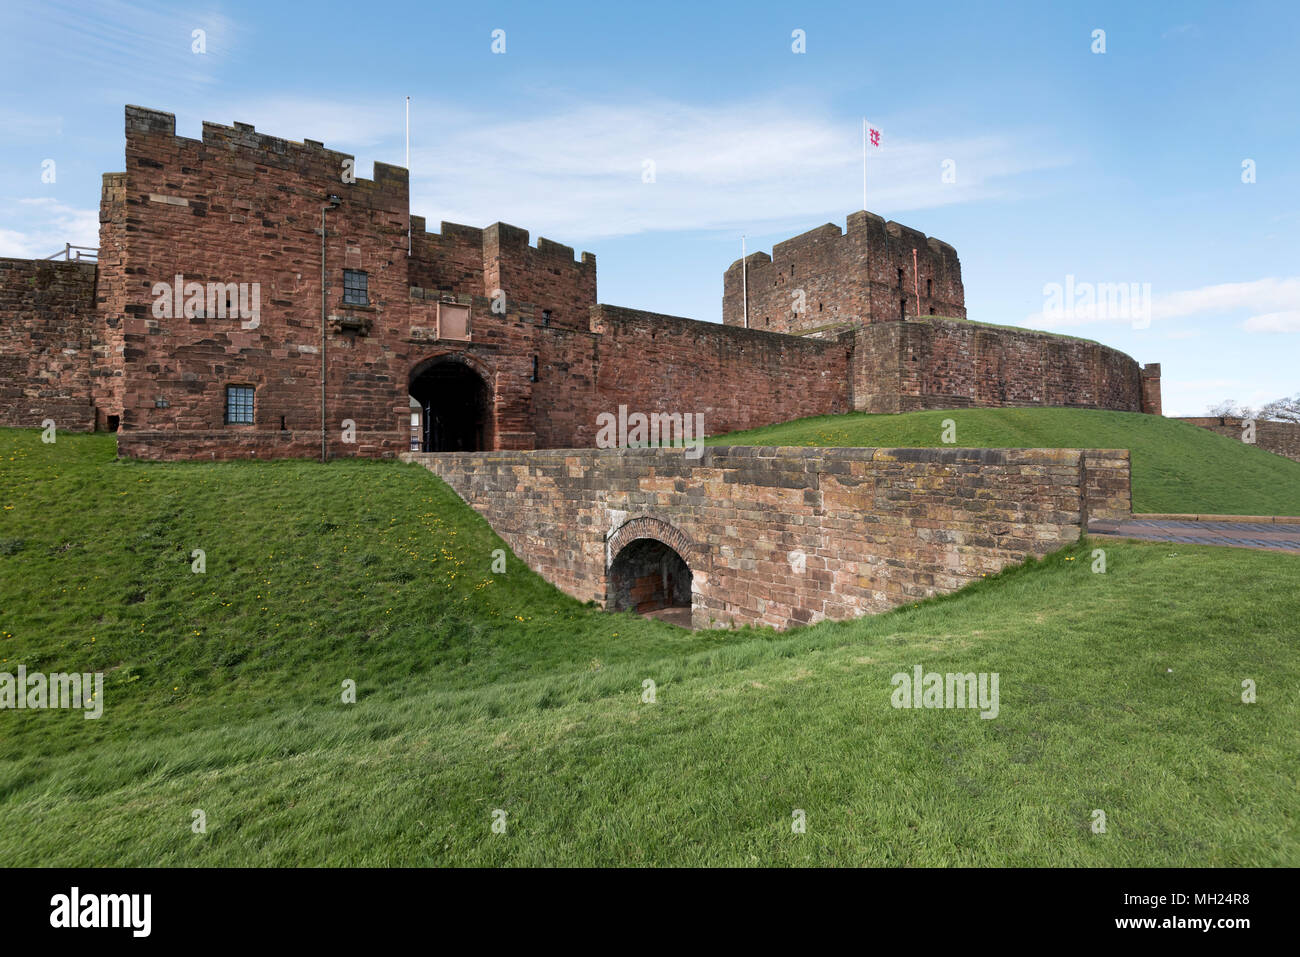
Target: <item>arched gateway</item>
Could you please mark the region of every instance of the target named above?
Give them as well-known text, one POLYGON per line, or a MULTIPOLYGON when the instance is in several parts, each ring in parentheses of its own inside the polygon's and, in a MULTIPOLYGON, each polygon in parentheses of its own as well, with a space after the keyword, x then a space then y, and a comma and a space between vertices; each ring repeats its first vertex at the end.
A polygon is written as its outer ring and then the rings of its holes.
POLYGON ((425 360, 413 369, 410 377, 409 392, 420 408, 419 451, 431 452, 476 451, 491 449, 493 445, 492 391, 489 377, 462 355, 453 353, 425 360))

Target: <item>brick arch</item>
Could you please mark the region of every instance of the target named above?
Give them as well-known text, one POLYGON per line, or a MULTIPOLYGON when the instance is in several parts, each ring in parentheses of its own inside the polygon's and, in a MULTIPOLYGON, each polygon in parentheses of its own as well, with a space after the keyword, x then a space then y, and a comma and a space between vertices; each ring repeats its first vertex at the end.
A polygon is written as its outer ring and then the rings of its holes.
POLYGON ((659 541, 676 551, 686 563, 694 575, 706 570, 707 553, 679 528, 661 519, 646 514, 629 519, 607 538, 605 564, 607 572, 618 554, 629 544, 638 539, 651 539, 659 541))
MULTIPOLYGON (((677 527, 655 516, 641 515, 628 520, 606 539, 605 576, 605 608, 628 607, 620 604, 617 595, 621 588, 633 587, 632 599, 635 603, 635 589, 640 579, 627 579, 628 569, 624 568, 622 576, 616 572, 617 559, 637 543, 654 542, 666 547, 676 554, 689 577, 689 594, 679 594, 677 603, 668 598, 666 603, 673 607, 683 607, 682 599, 689 605, 694 617, 698 594, 707 583, 707 576, 704 570, 707 563, 708 552, 677 527)), ((674 587, 670 576, 663 579, 670 593, 682 584, 680 578, 674 587)), ((654 597, 651 601, 661 601, 663 597, 654 597)), ((631 558, 633 564, 639 559, 631 558)))

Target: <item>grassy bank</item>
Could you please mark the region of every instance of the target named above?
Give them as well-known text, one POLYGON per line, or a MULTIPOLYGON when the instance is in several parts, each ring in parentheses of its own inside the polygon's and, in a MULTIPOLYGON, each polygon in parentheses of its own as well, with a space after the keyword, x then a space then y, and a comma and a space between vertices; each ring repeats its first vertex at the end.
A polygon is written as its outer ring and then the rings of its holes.
POLYGON ((1008 864, 1167 865, 1300 863, 1295 727, 1300 726, 1300 662, 1291 625, 1300 615, 1293 555, 1130 543, 1106 544, 1107 572, 1096 575, 1087 543, 948 596, 882 616, 779 633, 751 630, 696 635, 628 615, 606 615, 561 595, 510 556, 504 576, 489 571, 499 538, 445 486, 423 469, 379 462, 190 464, 118 463, 107 436, 65 436, 45 447, 36 432, 0 430, 0 670, 105 671, 103 718, 53 711, 0 711, 0 865, 431 864, 1008 864), (891 677, 920 665, 927 671, 999 673, 1000 712, 893 709, 891 677), (1258 703, 1241 703, 1242 680, 1258 683, 1258 703), (791 833, 793 810, 806 811, 807 833, 791 833), (506 812, 506 834, 491 832, 493 811, 506 812), (356 681, 357 703, 341 702, 344 681, 356 681), (1107 833, 1089 828, 1096 809, 1107 813, 1107 833), (191 571, 196 548, 206 551, 206 572, 191 571), (206 834, 191 830, 194 810, 205 812, 206 834), (655 703, 643 703, 644 681, 655 682, 655 703))

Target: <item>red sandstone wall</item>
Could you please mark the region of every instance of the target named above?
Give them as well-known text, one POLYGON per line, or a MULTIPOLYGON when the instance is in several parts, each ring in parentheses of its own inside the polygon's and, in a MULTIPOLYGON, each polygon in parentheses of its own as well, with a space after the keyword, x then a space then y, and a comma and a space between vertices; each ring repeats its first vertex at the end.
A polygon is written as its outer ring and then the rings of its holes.
POLYGON ((592 254, 584 252, 580 261, 575 261, 573 248, 540 237, 536 248, 528 245, 529 233, 525 230, 498 222, 483 231, 483 244, 486 294, 491 296, 496 288, 506 293, 507 303, 531 304, 540 322, 544 310, 551 311, 549 325, 587 330, 590 310, 597 302, 596 261, 592 254))
POLYGON ((805 334, 838 327, 849 321, 885 322, 899 319, 902 301, 908 317, 916 315, 916 293, 919 289, 921 315, 966 317, 959 259, 952 246, 868 212, 860 211, 848 215, 846 232, 830 223, 775 245, 771 255, 759 252, 746 257, 744 271, 739 259, 724 274, 723 320, 726 325, 744 325, 743 273, 747 274, 749 328, 805 334), (793 294, 801 290, 804 295, 805 312, 795 314, 793 294), (911 250, 917 250, 915 267, 911 250))
POLYGON ((508 309, 532 307, 540 325, 544 311, 550 310, 550 325, 574 329, 587 329, 589 309, 596 303, 596 256, 586 252, 575 262, 573 248, 539 237, 536 248, 529 245, 529 232, 500 222, 484 229, 443 222, 440 233, 427 233, 423 217, 413 217, 413 254, 410 267, 411 285, 431 291, 491 298, 497 289, 505 293, 508 309))
POLYGON ((594 446, 599 413, 616 414, 621 403, 631 411, 701 413, 709 436, 802 417, 843 412, 849 410, 847 346, 836 342, 796 338, 600 304, 590 312, 595 335, 543 329, 537 342, 542 356, 542 376, 534 387, 538 447, 594 446))
POLYGON ((606 601, 608 568, 621 547, 637 537, 655 537, 677 550, 693 572, 693 619, 698 628, 747 622, 783 627, 827 618, 846 619, 956 589, 1030 555, 1043 555, 1078 539, 1089 510, 1105 512, 1127 498, 1127 452, 1117 451, 921 449, 815 449, 712 447, 693 461, 680 450, 656 449, 473 453, 403 456, 437 473, 477 510, 528 565, 578 600, 606 601), (1091 478, 1085 478, 1085 454, 1091 457, 1091 478))
POLYGON ((406 268, 407 172, 376 162, 374 181, 342 182, 344 155, 311 141, 299 144, 259 134, 250 126, 205 124, 201 141, 177 136, 172 115, 128 106, 126 116, 126 290, 122 454, 147 457, 316 454, 320 443, 320 207, 331 192, 343 198, 341 207, 329 213, 328 433, 335 454, 378 454, 405 449, 397 418, 407 405, 403 382, 409 357, 393 347, 410 325, 406 268), (238 318, 155 318, 153 284, 172 281, 178 272, 186 281, 261 284, 260 326, 244 330, 238 318), (225 385, 246 384, 256 388, 256 423, 250 427, 223 424, 225 385), (347 266, 369 272, 371 307, 342 306, 342 270, 347 266), (343 419, 356 422, 357 444, 342 442, 343 419), (369 326, 353 332, 334 323, 335 317, 369 326))
POLYGON ((1082 461, 1085 507, 1084 528, 1090 520, 1123 520, 1131 517, 1131 480, 1130 451, 1126 449, 1114 450, 1084 450, 1082 461))
POLYGON ((94 359, 95 268, 92 264, 0 258, 0 424, 12 427, 40 427, 44 419, 53 419, 58 429, 87 432, 96 426, 91 390, 94 359))
POLYGON ((625 404, 634 410, 700 412, 712 433, 847 409, 847 350, 830 342, 807 341, 609 307, 595 307, 595 258, 542 239, 533 249, 525 232, 500 223, 483 231, 445 225, 442 234, 428 234, 416 217, 412 257, 406 257, 406 172, 377 163, 375 180, 344 184, 338 174, 346 157, 310 141, 300 145, 260 134, 250 127, 205 124, 202 141, 175 136, 172 115, 127 108, 127 174, 112 185, 124 201, 104 203, 105 241, 121 244, 121 311, 125 318, 122 454, 153 458, 317 455, 320 448, 319 207, 331 192, 343 199, 328 215, 328 439, 331 456, 392 454, 408 447, 410 377, 431 361, 453 359, 472 367, 487 383, 493 406, 489 440, 499 447, 569 446, 594 443, 597 415, 625 404), (238 319, 211 316, 156 318, 153 283, 171 282, 178 271, 187 281, 261 283, 261 317, 257 329, 243 329, 238 319), (447 296, 471 305, 471 342, 438 339, 436 301, 447 296), (224 389, 229 383, 255 387, 255 425, 224 424, 224 389), (369 274, 371 306, 350 308, 341 302, 343 268, 362 268, 369 274), (484 292, 503 288, 510 309, 498 316, 484 292), (343 419, 356 422, 357 444, 342 442, 343 419))
POLYGON ((1033 331, 927 318, 903 323, 873 325, 855 330, 855 408, 872 412, 897 412, 917 409, 980 406, 1052 406, 1144 411, 1144 398, 1154 385, 1158 400, 1159 365, 1142 368, 1127 355, 1095 343, 1033 331))
MULTIPOLYGON (((1255 420, 1255 446, 1300 462, 1300 424, 1262 420, 1255 420)), ((1244 419, 1232 416, 1218 417, 1185 417, 1178 420, 1227 436, 1237 441, 1242 441, 1244 433, 1244 419)))
POLYGON ((93 325, 95 362, 92 371, 92 397, 96 408, 97 428, 107 429, 109 416, 121 417, 124 385, 124 326, 127 280, 126 242, 126 173, 108 173, 102 178, 96 294, 96 315, 93 325))
POLYGON ((412 216, 412 254, 409 269, 410 284, 428 291, 473 296, 486 296, 489 292, 484 282, 482 229, 443 222, 440 233, 426 232, 424 217, 412 216))
POLYGON ((1146 363, 1142 369, 1142 412, 1157 415, 1162 415, 1161 379, 1161 365, 1157 363, 1146 363))

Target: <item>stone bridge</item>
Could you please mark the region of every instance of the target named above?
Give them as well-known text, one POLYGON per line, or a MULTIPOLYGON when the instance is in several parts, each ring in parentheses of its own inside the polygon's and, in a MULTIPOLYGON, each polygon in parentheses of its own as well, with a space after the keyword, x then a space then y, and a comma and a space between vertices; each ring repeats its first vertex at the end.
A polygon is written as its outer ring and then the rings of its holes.
POLYGON ((693 460, 682 448, 408 453, 402 459, 429 467, 485 518, 521 560, 569 595, 617 610, 679 609, 697 628, 755 624, 783 627, 876 612, 952 590, 1031 556, 1041 556, 1078 540, 1089 519, 1122 519, 1131 514, 1128 450, 707 447, 693 460))

